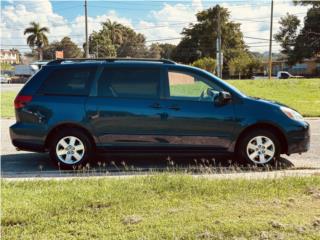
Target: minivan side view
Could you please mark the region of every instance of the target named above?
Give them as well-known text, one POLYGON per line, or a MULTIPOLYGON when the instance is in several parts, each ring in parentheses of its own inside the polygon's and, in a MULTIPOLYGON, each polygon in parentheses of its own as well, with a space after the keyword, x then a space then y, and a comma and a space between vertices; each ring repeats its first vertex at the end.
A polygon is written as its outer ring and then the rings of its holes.
POLYGON ((194 67, 178 64, 169 60, 159 59, 60 59, 49 62, 27 82, 17 96, 14 102, 16 117, 16 123, 9 128, 13 145, 19 149, 38 152, 49 152, 52 160, 64 168, 70 168, 80 165, 84 166, 88 162, 93 160, 93 154, 97 151, 121 151, 162 152, 167 151, 202 152, 234 156, 236 160, 252 164, 262 165, 271 163, 282 154, 302 153, 308 150, 310 141, 309 126, 298 112, 278 103, 247 96, 209 72, 194 67))

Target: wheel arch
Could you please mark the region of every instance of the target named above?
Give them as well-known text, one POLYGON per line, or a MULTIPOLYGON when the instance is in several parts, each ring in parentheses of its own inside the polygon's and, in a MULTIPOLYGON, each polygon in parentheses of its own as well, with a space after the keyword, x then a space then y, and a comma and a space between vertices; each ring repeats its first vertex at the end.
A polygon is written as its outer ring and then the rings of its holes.
POLYGON ((65 129, 77 129, 81 131, 85 134, 86 134, 92 144, 92 145, 95 149, 96 145, 96 142, 93 136, 88 129, 81 125, 73 123, 68 123, 61 123, 53 127, 49 132, 45 140, 45 149, 49 149, 50 145, 50 143, 57 132, 62 130, 65 129))
POLYGON ((236 141, 235 148, 235 152, 238 152, 238 150, 241 140, 246 134, 254 130, 259 129, 266 129, 271 131, 278 137, 280 144, 281 150, 280 148, 280 153, 287 153, 288 151, 288 143, 287 139, 285 135, 281 129, 275 125, 270 123, 260 122, 262 123, 256 123, 249 126, 242 130, 242 131, 239 135, 236 141))

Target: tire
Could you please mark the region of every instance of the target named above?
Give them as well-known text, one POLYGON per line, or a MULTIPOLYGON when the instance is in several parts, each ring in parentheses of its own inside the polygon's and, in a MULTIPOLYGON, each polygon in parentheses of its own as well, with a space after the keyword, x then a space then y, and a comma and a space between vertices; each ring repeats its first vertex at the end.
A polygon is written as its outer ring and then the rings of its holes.
POLYGON ((85 166, 89 161, 93 153, 93 147, 91 142, 88 136, 80 130, 76 129, 64 129, 59 131, 56 135, 54 135, 51 141, 50 150, 50 157, 57 166, 62 169, 75 169, 81 166, 85 166))
POLYGON ((241 141, 237 150, 237 156, 241 163, 252 165, 263 165, 272 164, 278 160, 280 156, 280 143, 278 138, 272 131, 263 129, 258 129, 249 132, 239 141, 241 141))

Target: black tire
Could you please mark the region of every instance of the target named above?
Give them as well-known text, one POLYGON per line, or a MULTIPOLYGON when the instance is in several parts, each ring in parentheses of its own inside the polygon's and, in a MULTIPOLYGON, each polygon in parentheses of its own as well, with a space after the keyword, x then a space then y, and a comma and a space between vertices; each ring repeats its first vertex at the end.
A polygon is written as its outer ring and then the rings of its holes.
MULTIPOLYGON (((237 154, 237 159, 241 164, 250 165, 272 165, 279 159, 281 150, 281 146, 279 140, 272 130, 262 129, 256 129, 247 133, 239 140, 240 142, 238 146, 236 156, 237 154), (259 162, 261 157, 257 156, 257 161, 252 160, 249 156, 248 154, 247 147, 250 141, 254 141, 253 139, 260 136, 265 137, 267 138, 273 142, 273 146, 268 147, 273 150, 274 154, 274 156, 267 162, 263 163, 257 162, 258 160, 259 162)), ((269 157, 267 156, 266 158, 270 158, 270 155, 269 157)))
MULTIPOLYGON (((58 131, 53 137, 51 140, 50 149, 50 157, 51 159, 59 168, 64 169, 77 169, 80 167, 85 167, 91 158, 93 154, 93 149, 94 147, 88 136, 85 133, 79 129, 77 129, 73 128, 69 129, 64 128, 59 130, 58 131), (61 140, 65 138, 69 139, 65 137, 70 137, 70 136, 76 138, 79 145, 83 144, 84 149, 83 152, 80 150, 81 157, 80 160, 75 159, 72 155, 72 157, 71 161, 75 161, 72 163, 68 163, 61 160, 57 154, 57 146, 60 141, 61 140)), ((58 145, 61 147, 61 144, 58 145)))

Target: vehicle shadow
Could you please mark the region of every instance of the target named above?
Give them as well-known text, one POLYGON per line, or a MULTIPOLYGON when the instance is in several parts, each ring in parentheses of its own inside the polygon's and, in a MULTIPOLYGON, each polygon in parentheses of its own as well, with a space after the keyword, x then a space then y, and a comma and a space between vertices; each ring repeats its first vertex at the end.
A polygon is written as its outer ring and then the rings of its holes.
POLYGON ((288 169, 294 167, 293 163, 287 159, 282 157, 277 163, 266 167, 250 166, 240 165, 234 160, 228 158, 222 157, 215 158, 211 156, 190 155, 186 156, 170 156, 154 154, 153 155, 137 154, 118 154, 114 155, 100 154, 96 156, 90 164, 69 171, 59 169, 59 167, 52 163, 47 153, 34 153, 20 152, 16 154, 1 155, 1 177, 57 177, 82 176, 121 175, 126 175, 147 174, 151 172, 184 172, 197 174, 210 173, 227 173, 255 171, 266 171, 284 169, 288 169))

